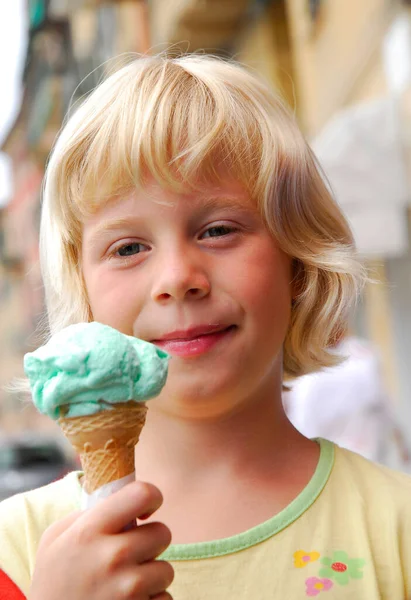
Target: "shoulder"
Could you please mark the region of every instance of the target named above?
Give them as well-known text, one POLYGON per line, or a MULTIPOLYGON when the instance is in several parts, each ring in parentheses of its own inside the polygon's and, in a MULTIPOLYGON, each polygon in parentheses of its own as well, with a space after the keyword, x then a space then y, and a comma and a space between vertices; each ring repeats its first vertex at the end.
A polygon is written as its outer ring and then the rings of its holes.
POLYGON ((0 566, 8 575, 23 591, 27 592, 38 544, 43 533, 54 522, 64 517, 71 512, 78 509, 80 504, 81 489, 77 472, 73 472, 61 480, 29 492, 17 495, 0 502, 0 566))
POLYGON ((340 517, 342 530, 347 530, 356 548, 364 548, 365 544, 370 550, 374 567, 379 574, 390 573, 391 581, 402 580, 408 596, 411 591, 411 538, 409 534, 411 530, 411 478, 408 474, 396 471, 373 462, 353 452, 336 447, 334 468, 330 479, 332 494, 329 502, 340 517))
POLYGON ((403 472, 397 471, 371 461, 354 452, 335 446, 335 475, 338 480, 338 485, 353 491, 360 492, 362 499, 370 505, 376 506, 383 505, 387 508, 396 509, 397 513, 404 511, 411 518, 411 476, 403 472))
POLYGON ((340 467, 346 477, 350 476, 354 479, 359 478, 359 481, 364 481, 365 486, 371 480, 374 486, 385 486, 389 484, 396 493, 411 493, 411 475, 404 472, 398 471, 372 461, 364 457, 357 453, 334 444, 335 452, 335 462, 336 466, 340 467))
POLYGON ((72 472, 62 479, 43 487, 38 488, 31 491, 13 496, 0 503, 0 528, 6 527, 11 517, 15 519, 14 524, 24 521, 31 521, 36 520, 44 525, 48 526, 58 518, 60 518, 70 511, 77 509, 80 501, 81 491, 78 472, 72 472))

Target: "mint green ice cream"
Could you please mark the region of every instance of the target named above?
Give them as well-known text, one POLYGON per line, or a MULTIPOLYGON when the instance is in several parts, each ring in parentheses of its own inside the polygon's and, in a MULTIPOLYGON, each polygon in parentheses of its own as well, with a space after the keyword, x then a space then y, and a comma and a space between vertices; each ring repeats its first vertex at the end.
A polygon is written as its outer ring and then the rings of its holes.
POLYGON ((130 336, 125 335, 110 327, 96 322, 72 325, 55 334, 48 343, 24 357, 24 368, 31 385, 33 401, 38 410, 55 420, 62 416, 70 418, 94 414, 104 410, 111 409, 114 404, 128 401, 143 402, 159 394, 165 383, 167 375, 169 355, 152 344, 130 336))

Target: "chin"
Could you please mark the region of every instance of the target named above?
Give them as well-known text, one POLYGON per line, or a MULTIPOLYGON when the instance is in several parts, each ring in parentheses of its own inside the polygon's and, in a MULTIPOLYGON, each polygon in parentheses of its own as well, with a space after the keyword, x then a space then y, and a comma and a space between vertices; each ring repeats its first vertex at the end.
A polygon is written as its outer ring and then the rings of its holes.
POLYGON ((155 406, 168 413, 185 418, 195 419, 216 418, 230 411, 230 407, 232 408, 233 401, 238 401, 238 394, 234 390, 234 382, 232 377, 228 379, 223 377, 191 377, 181 374, 179 375, 175 374, 167 383, 161 396, 150 402, 150 406, 155 406))

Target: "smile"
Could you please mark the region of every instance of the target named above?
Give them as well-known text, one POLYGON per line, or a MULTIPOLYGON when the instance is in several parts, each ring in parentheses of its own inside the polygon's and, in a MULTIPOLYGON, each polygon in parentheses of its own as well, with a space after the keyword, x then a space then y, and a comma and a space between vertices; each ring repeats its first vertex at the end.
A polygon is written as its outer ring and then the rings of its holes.
POLYGON ((222 341, 231 336, 236 326, 223 327, 215 326, 202 326, 193 328, 183 331, 176 331, 166 335, 160 339, 152 340, 152 343, 174 356, 186 358, 197 356, 205 353, 209 351, 222 341))

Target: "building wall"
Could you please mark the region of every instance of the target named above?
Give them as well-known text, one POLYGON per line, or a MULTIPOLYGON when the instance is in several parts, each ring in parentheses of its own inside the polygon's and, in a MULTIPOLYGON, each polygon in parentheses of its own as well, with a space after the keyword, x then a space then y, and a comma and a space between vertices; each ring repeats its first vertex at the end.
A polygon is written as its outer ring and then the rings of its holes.
POLYGON ((296 112, 301 127, 309 138, 314 137, 334 114, 343 108, 383 95, 388 91, 382 58, 382 43, 389 24, 397 13, 397 3, 392 0, 363 0, 360 4, 355 0, 322 1, 316 21, 311 18, 308 0, 284 0, 274 2, 242 31, 236 41, 234 57, 254 68, 271 82, 283 95, 296 112))
POLYGON ((308 135, 315 135, 320 129, 339 108, 355 101, 357 89, 361 98, 361 88, 367 84, 364 77, 381 48, 381 43, 388 25, 396 11, 396 3, 391 0, 343 0, 322 1, 317 19, 313 21, 310 17, 307 0, 287 0, 287 7, 295 72, 295 78, 300 100, 299 113, 302 124, 308 135))
POLYGON ((30 403, 20 403, 21 396, 6 390, 10 382, 23 376, 23 355, 43 341, 44 326, 39 326, 44 320, 44 306, 43 291, 38 259, 38 230, 40 211, 41 185, 48 156, 68 109, 90 92, 100 80, 112 57, 124 53, 146 52, 149 46, 148 27, 144 3, 134 0, 118 2, 103 2, 50 0, 31 22, 28 52, 24 82, 25 90, 23 104, 19 115, 3 146, 3 150, 11 157, 13 165, 14 192, 6 208, 1 211, 0 233, 3 249, 0 265, 0 430, 32 427, 39 428, 50 427, 50 420, 38 414, 30 403))
POLYGON ((298 91, 294 79, 294 69, 288 20, 285 2, 274 2, 262 12, 256 15, 238 36, 236 41, 235 54, 236 59, 252 68, 267 80, 293 109, 297 108, 298 101, 297 97, 298 91))
POLYGON ((43 308, 43 293, 38 261, 38 223, 39 191, 44 172, 28 153, 19 123, 14 134, 6 147, 13 159, 14 195, 2 216, 3 239, 0 266, 1 289, 0 294, 1 313, 0 326, 0 428, 7 431, 35 426, 43 426, 44 421, 29 403, 24 402, 21 395, 10 390, 15 381, 24 376, 23 365, 23 354, 36 347, 35 331, 43 308))

